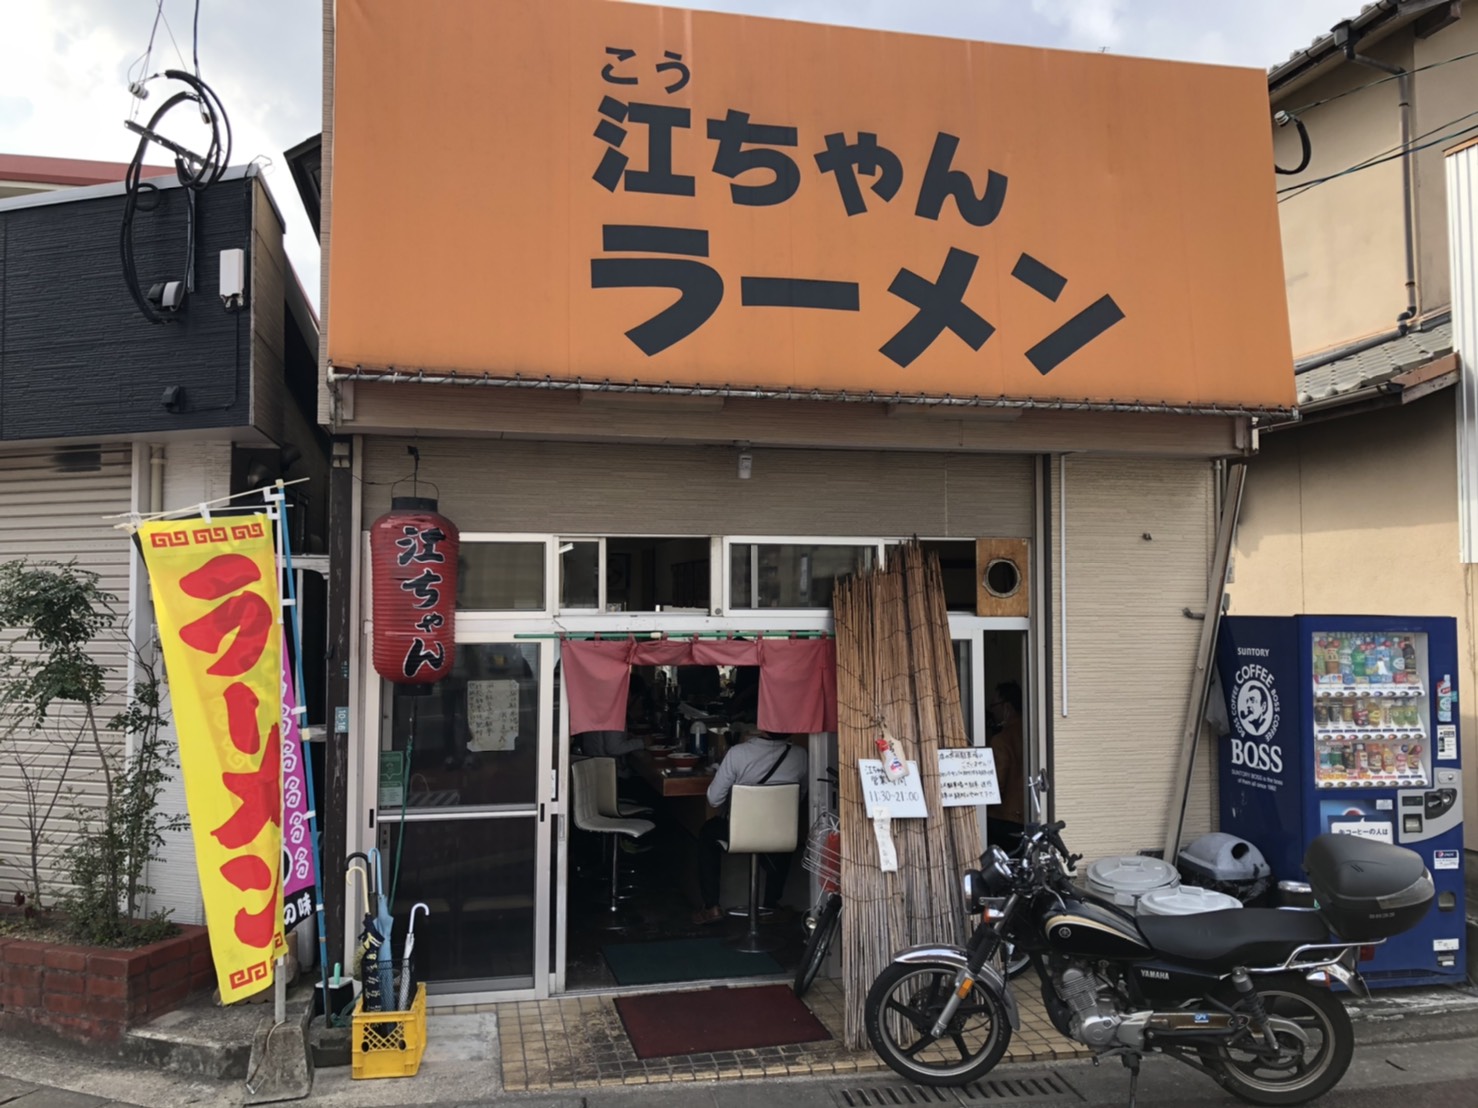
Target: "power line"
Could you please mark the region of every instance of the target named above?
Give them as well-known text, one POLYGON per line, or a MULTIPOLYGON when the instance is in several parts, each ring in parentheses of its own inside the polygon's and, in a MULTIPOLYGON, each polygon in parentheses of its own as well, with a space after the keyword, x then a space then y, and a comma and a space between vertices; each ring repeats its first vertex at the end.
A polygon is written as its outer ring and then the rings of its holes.
MULTIPOLYGON (((1279 189, 1280 204, 1301 195, 1318 186, 1391 161, 1407 157, 1415 153, 1443 143, 1478 129, 1478 124, 1472 124, 1466 127, 1440 135, 1428 142, 1415 141, 1406 147, 1397 146, 1336 173, 1279 189), (1294 195, 1282 195, 1290 192, 1294 195)), ((1478 115, 1477 110, 1451 120, 1417 137, 1418 140, 1427 138, 1437 131, 1478 115)))
POLYGON ((1428 71, 1478 56, 1478 51, 1472 51, 1412 69, 1403 74, 1395 74, 1375 79, 1369 82, 1330 96, 1309 103, 1295 109, 1285 109, 1289 115, 1296 116, 1317 107, 1323 106, 1358 92, 1366 90, 1399 78, 1405 75, 1411 75, 1428 71))

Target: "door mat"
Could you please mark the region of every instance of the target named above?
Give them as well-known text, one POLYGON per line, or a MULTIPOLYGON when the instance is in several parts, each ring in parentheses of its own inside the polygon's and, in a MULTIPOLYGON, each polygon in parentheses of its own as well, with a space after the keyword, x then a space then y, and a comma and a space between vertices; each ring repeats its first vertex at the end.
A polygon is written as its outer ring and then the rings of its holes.
POLYGON ((783 974, 783 967, 768 954, 749 954, 730 949, 718 937, 611 944, 602 947, 602 954, 619 984, 626 986, 783 974))
POLYGON ((616 998, 615 1004, 638 1058, 642 1059, 732 1051, 830 1040, 829 1032, 787 985, 753 987, 719 988, 616 998))

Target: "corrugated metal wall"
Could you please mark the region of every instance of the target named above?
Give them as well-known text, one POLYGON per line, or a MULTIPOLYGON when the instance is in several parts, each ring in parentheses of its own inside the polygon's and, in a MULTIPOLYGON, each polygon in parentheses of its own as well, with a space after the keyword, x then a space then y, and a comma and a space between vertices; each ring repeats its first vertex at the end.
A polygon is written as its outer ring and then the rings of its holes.
MULTIPOLYGON (((1212 464, 1204 460, 1151 460, 1069 456, 1066 463, 1064 528, 1062 468, 1053 466, 1053 577, 1062 586, 1064 531, 1067 557, 1065 594, 1053 597, 1055 782, 1058 817, 1069 821, 1067 841, 1090 858, 1162 847, 1180 739, 1201 623, 1182 614, 1203 610, 1215 527, 1212 464)), ((1185 832, 1187 840, 1211 828, 1214 749, 1202 747, 1185 832)))
MULTIPOLYGON (((677 535, 920 536, 931 537, 1030 536, 1033 516, 1033 487, 1030 457, 1018 455, 776 450, 754 449, 752 479, 737 479, 738 448, 644 446, 422 438, 420 477, 438 486, 441 510, 467 531, 548 532, 579 534, 677 535)), ((392 482, 411 473, 406 440, 371 439, 365 448, 365 524, 389 508, 392 482)), ((409 482, 397 491, 410 495, 409 482)))
MULTIPOLYGON (((100 575, 100 586, 115 596, 120 633, 95 641, 94 657, 112 670, 115 696, 100 714, 103 723, 121 706, 127 675, 128 650, 125 635, 129 593, 130 543, 101 517, 129 510, 132 474, 132 446, 126 445, 83 446, 0 454, 0 563, 17 559, 71 561, 100 575)), ((62 744, 72 742, 82 715, 70 705, 56 705, 53 725, 39 732, 22 729, 0 736, 0 896, 29 887, 29 853, 22 765, 41 786, 44 801, 51 796, 64 758, 62 744)), ((60 853, 69 841, 77 805, 97 803, 102 791, 97 758, 89 739, 77 753, 51 819, 51 839, 44 845, 43 884, 54 890, 65 872, 60 853)), ((103 731, 109 749, 122 753, 123 737, 103 731)))

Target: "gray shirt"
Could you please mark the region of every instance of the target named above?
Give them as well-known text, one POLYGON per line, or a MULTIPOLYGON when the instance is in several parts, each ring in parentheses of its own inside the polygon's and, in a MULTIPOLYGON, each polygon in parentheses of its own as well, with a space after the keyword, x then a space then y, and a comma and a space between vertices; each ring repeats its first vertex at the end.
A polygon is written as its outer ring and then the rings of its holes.
MULTIPOLYGON (((708 803, 715 808, 721 808, 727 803, 732 788, 737 785, 757 785, 779 758, 786 744, 778 740, 754 737, 728 750, 707 790, 708 803)), ((805 747, 792 745, 782 762, 764 784, 800 784, 802 793, 806 792, 807 754, 805 747)))

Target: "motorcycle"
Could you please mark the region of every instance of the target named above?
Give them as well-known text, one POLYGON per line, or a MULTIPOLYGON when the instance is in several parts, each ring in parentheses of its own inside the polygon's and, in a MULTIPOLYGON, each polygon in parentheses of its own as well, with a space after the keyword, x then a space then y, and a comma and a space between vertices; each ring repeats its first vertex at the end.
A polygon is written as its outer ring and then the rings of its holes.
MULTIPOLYGON (((925 1086, 958 1086, 979 1079, 999 1063, 1021 1021, 1001 953, 1025 954, 1038 975, 1046 1013, 1059 1033, 1094 1050, 1094 1062, 1118 1056, 1130 1073, 1129 1108, 1134 1106, 1141 1058, 1157 1052, 1197 1069, 1246 1102, 1261 1105, 1296 1105, 1319 1097, 1337 1084, 1353 1059, 1353 1030, 1334 983, 1363 998, 1370 996, 1358 968, 1360 952, 1416 925, 1435 898, 1434 883, 1419 854, 1350 835, 1321 835, 1311 843, 1303 862, 1319 907, 1311 909, 1232 909, 1187 916, 1138 917, 1073 883, 1078 855, 1070 854, 1061 837, 1065 822, 1029 824, 1022 848, 1010 856, 992 846, 961 882, 966 911, 981 917, 964 948, 933 943, 900 951, 872 985, 865 1003, 865 1027, 873 1049, 894 1072, 925 1086)), ((1033 785, 1034 802, 1046 791, 1045 774, 1033 785)))

